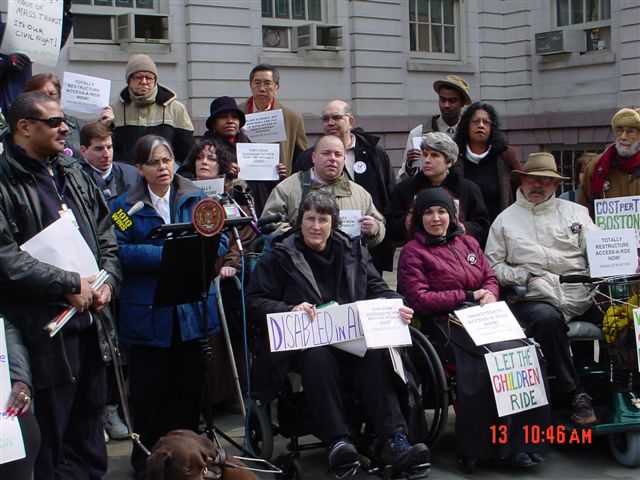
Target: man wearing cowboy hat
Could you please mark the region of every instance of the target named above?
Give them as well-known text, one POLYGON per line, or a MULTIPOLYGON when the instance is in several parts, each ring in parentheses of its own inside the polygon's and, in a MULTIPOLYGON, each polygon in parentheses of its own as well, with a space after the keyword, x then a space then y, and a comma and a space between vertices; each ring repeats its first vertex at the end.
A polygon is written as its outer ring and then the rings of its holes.
POLYGON ((572 400, 571 420, 578 425, 591 425, 597 422, 589 397, 584 390, 574 367, 569 346, 567 322, 578 317, 587 319, 595 308, 588 287, 582 284, 560 284, 559 277, 566 274, 588 274, 586 247, 586 231, 596 228, 585 207, 554 197, 560 181, 569 179, 558 174, 554 156, 544 152, 530 154, 523 171, 514 171, 510 174, 521 183, 516 194, 516 202, 499 214, 491 227, 485 252, 502 287, 516 287, 527 292, 510 303, 513 313, 526 330, 527 336, 535 338, 557 379, 560 391, 570 395, 572 400))
POLYGON ((419 169, 419 161, 422 153, 413 145, 413 138, 420 137, 429 132, 436 131, 447 133, 453 138, 460 120, 462 107, 472 103, 469 93, 469 85, 464 79, 453 75, 448 75, 443 79, 437 80, 433 85, 433 89, 438 95, 438 104, 440 111, 440 115, 433 115, 429 124, 421 124, 412 129, 409 133, 401 167, 398 173, 398 181, 413 176, 419 169))
POLYGON ((593 217, 593 211, 594 199, 640 195, 640 109, 623 108, 613 116, 611 124, 615 137, 615 143, 609 146, 599 158, 589 166, 585 172, 578 202, 588 208, 593 217))

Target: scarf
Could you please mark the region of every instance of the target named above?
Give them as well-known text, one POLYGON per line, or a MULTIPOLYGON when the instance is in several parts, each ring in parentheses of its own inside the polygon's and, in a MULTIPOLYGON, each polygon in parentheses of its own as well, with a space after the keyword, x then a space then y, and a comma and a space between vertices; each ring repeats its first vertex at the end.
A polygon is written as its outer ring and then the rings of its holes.
POLYGON ((491 146, 489 145, 488 149, 483 153, 481 154, 477 154, 473 153, 467 144, 466 151, 466 158, 473 163, 477 165, 478 164, 489 154, 491 150, 491 146))
POLYGON ((133 103, 140 107, 148 106, 154 103, 155 101, 158 90, 157 82, 153 89, 149 90, 151 91, 145 95, 136 95, 130 87, 129 90, 129 94, 131 99, 133 103))
POLYGON ((631 174, 640 167, 640 151, 630 157, 623 157, 618 154, 616 149, 615 144, 611 144, 595 163, 593 170, 591 189, 591 195, 596 196, 603 192, 604 186, 608 179, 612 168, 617 168, 623 170, 629 174, 631 174))
MULTIPOLYGON (((248 99, 247 106, 248 112, 249 114, 254 113, 258 110, 255 109, 254 101, 254 97, 252 96, 248 99)), ((264 111, 268 111, 272 109, 275 101, 275 97, 267 107, 264 111)))

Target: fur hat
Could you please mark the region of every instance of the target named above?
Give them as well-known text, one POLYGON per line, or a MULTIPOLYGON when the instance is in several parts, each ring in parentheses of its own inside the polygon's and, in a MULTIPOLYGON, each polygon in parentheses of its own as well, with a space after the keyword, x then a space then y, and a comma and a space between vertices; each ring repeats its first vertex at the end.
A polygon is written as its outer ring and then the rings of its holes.
POLYGON ((459 152, 458 146, 448 134, 441 132, 430 132, 423 136, 421 145, 421 149, 427 147, 441 153, 446 158, 447 162, 451 162, 452 165, 456 163, 459 152))
POLYGON ((130 57, 130 58, 126 66, 125 78, 128 84, 131 75, 138 72, 149 72, 154 74, 157 80, 158 73, 156 65, 154 61, 148 56, 144 54, 137 54, 130 57))
POLYGON ((443 79, 441 79, 434 82, 433 88, 436 93, 439 93, 439 89, 444 86, 445 87, 454 89, 460 92, 463 98, 464 105, 470 105, 472 101, 469 95, 470 88, 467 82, 463 79, 457 76, 453 75, 448 75, 443 79))
POLYGON ((616 113, 612 118, 611 123, 612 129, 627 127, 636 128, 640 129, 640 113, 634 109, 628 108, 623 108, 616 113))

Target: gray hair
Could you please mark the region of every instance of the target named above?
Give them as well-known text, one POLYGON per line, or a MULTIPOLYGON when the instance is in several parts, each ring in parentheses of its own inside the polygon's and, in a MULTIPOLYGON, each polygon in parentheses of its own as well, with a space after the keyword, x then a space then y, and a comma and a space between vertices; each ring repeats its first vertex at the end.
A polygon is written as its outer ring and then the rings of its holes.
POLYGON ((332 220, 332 230, 337 230, 341 223, 341 220, 339 214, 339 208, 335 197, 331 194, 322 190, 311 190, 304 198, 300 204, 298 212, 297 224, 301 225, 304 213, 312 209, 321 214, 331 215, 332 220))
POLYGON ((448 134, 441 132, 428 132, 423 138, 421 145, 421 150, 428 149, 434 150, 444 155, 445 159, 453 165, 457 160, 459 152, 458 146, 448 134))

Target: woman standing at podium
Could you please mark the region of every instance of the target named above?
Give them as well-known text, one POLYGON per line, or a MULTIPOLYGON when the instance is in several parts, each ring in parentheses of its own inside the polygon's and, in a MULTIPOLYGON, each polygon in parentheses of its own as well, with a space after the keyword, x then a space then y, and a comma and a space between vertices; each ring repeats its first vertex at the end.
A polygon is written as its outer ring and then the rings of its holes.
MULTIPOLYGON (((138 183, 129 191, 117 198, 112 205, 112 212, 121 209, 127 211, 140 200, 145 206, 131 217, 132 225, 124 231, 117 231, 121 262, 127 278, 122 282, 119 333, 121 342, 130 345, 130 393, 134 432, 139 434, 144 445, 150 449, 159 438, 171 430, 181 428, 197 431, 204 393, 204 361, 199 341, 218 330, 218 317, 214 295, 209 296, 207 332, 203 332, 202 302, 166 307, 153 306, 164 241, 146 239, 153 229, 161 224, 191 222, 193 208, 206 195, 190 181, 174 173, 174 155, 170 145, 163 137, 146 135, 137 142, 133 154, 140 176, 138 183)), ((134 448, 131 457, 136 479, 143 477, 146 466, 146 456, 140 449, 134 448)), ((222 237, 218 254, 226 253, 226 237, 222 237)))

